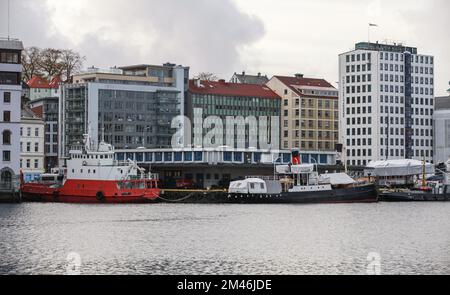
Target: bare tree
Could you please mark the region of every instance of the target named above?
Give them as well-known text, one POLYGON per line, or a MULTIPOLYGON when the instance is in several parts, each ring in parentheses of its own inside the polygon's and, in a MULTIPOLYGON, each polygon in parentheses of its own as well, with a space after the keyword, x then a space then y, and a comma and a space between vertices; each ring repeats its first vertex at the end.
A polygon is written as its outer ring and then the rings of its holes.
POLYGON ((49 79, 60 75, 63 81, 68 81, 73 74, 77 72, 82 68, 85 57, 82 56, 77 52, 67 49, 56 49, 50 48, 42 49, 35 47, 31 47, 24 50, 22 55, 23 75, 24 81, 29 81, 34 76, 40 76, 49 79))
POLYGON ((204 81, 216 81, 218 80, 217 76, 213 73, 207 72, 202 72, 195 76, 195 79, 198 79, 204 81))
POLYGON ((41 61, 41 49, 36 47, 30 47, 25 49, 22 53, 23 78, 25 81, 29 81, 32 77, 38 75, 38 76, 42 75, 41 66, 40 67, 41 61))
POLYGON ((81 70, 84 60, 85 62, 85 57, 80 55, 80 54, 72 50, 62 50, 61 53, 60 61, 61 67, 61 77, 63 81, 68 81, 72 75, 76 73, 81 70))
POLYGON ((49 78, 56 76, 60 76, 62 71, 62 66, 60 60, 61 60, 62 52, 61 50, 51 48, 47 48, 42 51, 41 55, 40 66, 42 70, 43 73, 49 78))

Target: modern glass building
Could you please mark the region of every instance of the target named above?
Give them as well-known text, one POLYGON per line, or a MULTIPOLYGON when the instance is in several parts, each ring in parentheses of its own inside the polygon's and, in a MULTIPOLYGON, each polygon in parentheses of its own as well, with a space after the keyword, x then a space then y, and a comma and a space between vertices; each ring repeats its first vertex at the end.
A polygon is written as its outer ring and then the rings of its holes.
POLYGON ((103 71, 96 69, 91 69, 87 72, 73 77, 74 84, 67 84, 62 87, 60 99, 60 109, 61 139, 60 157, 66 157, 71 147, 82 144, 84 134, 89 132, 93 138, 100 140, 102 136, 117 149, 134 149, 139 147, 156 148, 170 147, 172 138, 175 133, 176 129, 171 128, 172 119, 184 113, 185 94, 187 90, 189 68, 168 64, 161 66, 141 65, 103 71))
MULTIPOLYGON (((272 146, 279 147, 279 121, 281 102, 281 98, 274 92, 264 85, 233 83, 228 83, 223 80, 217 82, 192 80, 190 82, 188 104, 188 115, 193 125, 193 134, 202 134, 203 138, 210 130, 204 127, 202 123, 205 119, 215 117, 220 119, 223 124, 214 126, 218 131, 222 131, 223 135, 222 145, 226 145, 230 147, 262 148, 258 146, 252 146, 253 142, 250 138, 253 134, 259 143, 259 136, 251 133, 249 127, 243 128, 235 128, 233 136, 234 146, 229 145, 227 138, 230 134, 226 128, 231 127, 226 125, 227 117, 241 118, 255 117, 257 126, 259 132, 263 128, 267 130, 268 138, 271 130, 276 130, 276 134, 271 133, 278 139, 276 143, 272 143, 272 146), (260 119, 263 117, 267 118, 267 124, 262 127, 260 119)), ((202 142, 194 137, 194 146, 202 146, 202 142)), ((267 142, 271 141, 270 137, 267 142)))

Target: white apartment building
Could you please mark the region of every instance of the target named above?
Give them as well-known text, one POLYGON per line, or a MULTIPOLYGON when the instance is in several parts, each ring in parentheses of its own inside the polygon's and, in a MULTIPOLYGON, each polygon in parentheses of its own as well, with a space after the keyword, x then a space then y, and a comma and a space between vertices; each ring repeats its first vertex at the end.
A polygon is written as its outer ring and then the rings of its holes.
POLYGON ((21 134, 20 145, 21 156, 20 159, 20 167, 24 176, 24 180, 27 182, 35 179, 45 172, 44 165, 44 128, 45 124, 43 120, 35 114, 28 108, 24 108, 21 113, 20 136, 21 134))
POLYGON ((434 160, 435 164, 447 162, 450 158, 450 95, 445 97, 435 97, 435 109, 433 118, 434 120, 434 141, 435 139, 434 148, 434 160))
POLYGON ((340 124, 341 143, 344 147, 344 155, 348 165, 366 165, 369 161, 392 159, 413 159, 433 161, 433 124, 434 94, 434 60, 433 56, 418 54, 417 48, 394 44, 390 45, 363 42, 356 44, 355 50, 339 55, 339 88, 340 124))
POLYGON ((21 109, 21 95, 22 91, 21 82, 21 74, 22 70, 21 59, 21 52, 23 49, 23 45, 21 41, 9 39, 0 39, 0 192, 3 190, 7 191, 15 188, 18 184, 20 149, 19 151, 20 134, 19 136, 21 109))

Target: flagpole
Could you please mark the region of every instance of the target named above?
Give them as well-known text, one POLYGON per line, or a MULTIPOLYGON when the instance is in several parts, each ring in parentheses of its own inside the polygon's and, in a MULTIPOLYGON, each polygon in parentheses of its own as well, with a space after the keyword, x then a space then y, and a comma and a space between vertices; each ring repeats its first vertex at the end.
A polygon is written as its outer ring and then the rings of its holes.
POLYGON ((8 5, 7 7, 7 11, 8 27, 8 41, 10 38, 10 0, 8 0, 7 5, 8 5))
POLYGON ((379 26, 376 24, 369 23, 368 26, 368 41, 370 44, 370 29, 372 26, 377 27, 379 26))

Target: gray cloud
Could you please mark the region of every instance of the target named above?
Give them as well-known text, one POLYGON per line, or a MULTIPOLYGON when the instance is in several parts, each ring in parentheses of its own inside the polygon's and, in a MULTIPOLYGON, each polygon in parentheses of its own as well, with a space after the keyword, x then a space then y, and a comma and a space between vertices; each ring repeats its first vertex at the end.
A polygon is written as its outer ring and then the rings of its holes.
MULTIPOLYGON (((16 0, 11 2, 11 37, 18 38, 22 40, 25 46, 57 47, 65 44, 72 45, 65 37, 57 32, 49 20, 51 12, 44 3, 44 1, 28 0, 16 0)), ((0 31, 0 35, 6 35, 6 24, 7 0, 0 0, 0 4, 1 18, 5 20, 5 25, 0 31)))
MULTIPOLYGON (((120 0, 101 0, 89 1, 89 6, 75 14, 68 13, 64 22, 72 24, 73 31, 65 31, 52 21, 52 16, 61 12, 46 1, 40 0, 15 0, 13 10, 14 17, 13 26, 13 34, 23 40, 26 46, 55 47, 74 48, 87 57, 87 65, 108 66, 141 63, 162 63, 168 61, 191 66, 194 72, 209 71, 221 74, 229 72, 242 65, 239 53, 240 47, 249 45, 263 37, 265 32, 262 21, 240 11, 231 0, 136 0, 132 1, 120 0), (83 32, 83 23, 94 24, 88 31, 83 32), (79 40, 71 35, 76 35, 79 40)), ((1 0, 1 7, 6 7, 6 0, 1 0)))
POLYGON ((449 36, 450 20, 448 14, 450 11, 450 1, 446 0, 430 0, 427 5, 427 9, 419 11, 412 11, 406 10, 403 15, 410 25, 414 33, 414 40, 423 46, 419 49, 426 54, 431 54, 435 56, 435 79, 436 95, 444 95, 446 90, 450 88, 449 84, 450 78, 450 40, 449 36))
MULTIPOLYGON (((352 48, 355 42, 367 40, 367 22, 376 22, 381 26, 372 31, 371 41, 387 39, 404 42, 408 45, 418 47, 421 53, 434 55, 436 59, 436 94, 444 95, 450 79, 450 44, 448 37, 450 1, 446 0, 345 0, 341 1, 327 0, 282 0, 275 5, 272 0, 81 0, 72 1, 50 0, 11 0, 13 11, 12 31, 14 36, 21 38, 27 46, 73 48, 87 56, 87 66, 95 65, 101 67, 140 63, 153 63, 158 64, 168 61, 191 66, 192 72, 211 71, 226 79, 235 71, 245 70, 270 74, 291 74, 302 71, 305 75, 327 78, 331 82, 337 81, 337 55, 352 48), (242 11, 253 12, 256 16, 248 15, 242 11)), ((6 0, 0 0, 0 35, 6 35, 6 0)))

